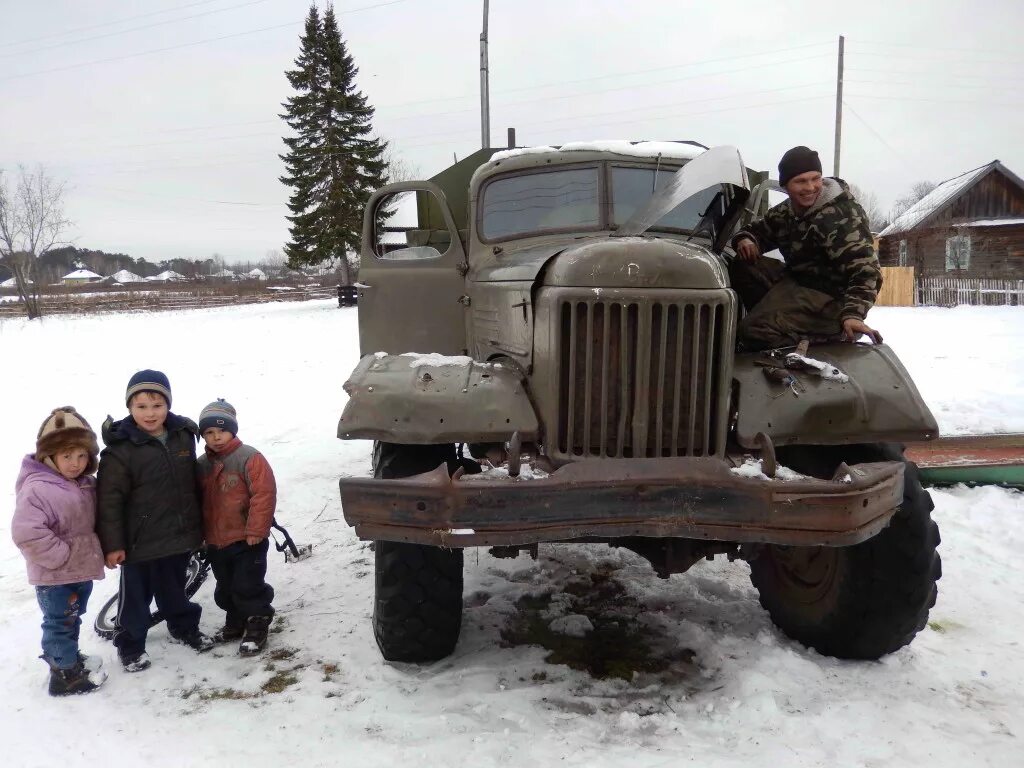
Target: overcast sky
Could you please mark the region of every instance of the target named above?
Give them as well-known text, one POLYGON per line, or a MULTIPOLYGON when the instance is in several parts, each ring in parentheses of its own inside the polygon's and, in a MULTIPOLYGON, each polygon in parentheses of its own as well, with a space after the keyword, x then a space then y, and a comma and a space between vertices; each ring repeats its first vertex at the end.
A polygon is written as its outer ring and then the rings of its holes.
MULTIPOLYGON (((490 39, 492 144, 504 147, 506 126, 516 126, 519 145, 598 139, 688 139, 739 147, 749 167, 774 169, 784 149, 803 143, 819 150, 827 174, 832 171, 837 37, 847 36, 841 176, 876 194, 885 208, 918 180, 940 181, 997 158, 1024 176, 1024 3, 1019 0, 863 0, 847 3, 761 0, 692 3, 675 0, 491 0, 490 39)), ((287 240, 287 188, 280 184, 281 104, 290 94, 283 72, 293 64, 308 0, 42 0, 0 0, 0 168, 39 163, 68 184, 67 203, 75 245, 159 260, 175 257, 258 261, 287 240)), ((483 0, 340 0, 334 5, 344 36, 360 70, 357 83, 377 109, 376 129, 425 178, 479 147, 479 42, 483 0)))

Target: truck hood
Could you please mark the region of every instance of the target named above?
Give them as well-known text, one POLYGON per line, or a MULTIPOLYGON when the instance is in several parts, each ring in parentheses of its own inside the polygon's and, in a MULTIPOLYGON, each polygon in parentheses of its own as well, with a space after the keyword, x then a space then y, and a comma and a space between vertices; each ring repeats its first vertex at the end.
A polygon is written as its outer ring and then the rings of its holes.
POLYGON ((639 237, 616 237, 600 240, 594 240, 566 248, 551 261, 544 273, 543 284, 548 286, 602 288, 661 288, 720 289, 729 285, 726 271, 721 259, 700 245, 670 240, 639 237))

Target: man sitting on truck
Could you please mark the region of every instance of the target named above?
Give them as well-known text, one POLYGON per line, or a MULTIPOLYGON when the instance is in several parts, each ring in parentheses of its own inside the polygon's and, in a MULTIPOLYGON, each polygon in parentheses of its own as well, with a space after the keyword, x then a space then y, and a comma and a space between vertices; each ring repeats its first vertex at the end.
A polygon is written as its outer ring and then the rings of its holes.
POLYGON ((734 236, 732 243, 737 256, 730 264, 731 281, 748 311, 737 329, 742 349, 764 349, 797 345, 804 337, 814 341, 853 341, 866 334, 875 343, 881 343, 882 335, 864 323, 866 315, 875 302, 882 280, 866 213, 853 197, 846 182, 837 178, 823 178, 819 154, 803 145, 787 150, 779 164, 779 181, 790 197, 734 236), (777 248, 786 263, 762 255, 777 248))

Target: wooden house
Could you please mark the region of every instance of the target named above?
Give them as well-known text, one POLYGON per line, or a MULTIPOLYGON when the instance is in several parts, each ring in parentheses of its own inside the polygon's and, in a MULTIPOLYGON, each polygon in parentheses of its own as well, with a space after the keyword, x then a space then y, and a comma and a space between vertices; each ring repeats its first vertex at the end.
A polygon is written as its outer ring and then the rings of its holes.
POLYGON ((1024 279, 1024 181, 998 161, 994 161, 945 181, 901 215, 880 233, 878 251, 882 266, 913 266, 918 278, 938 277, 1024 279))

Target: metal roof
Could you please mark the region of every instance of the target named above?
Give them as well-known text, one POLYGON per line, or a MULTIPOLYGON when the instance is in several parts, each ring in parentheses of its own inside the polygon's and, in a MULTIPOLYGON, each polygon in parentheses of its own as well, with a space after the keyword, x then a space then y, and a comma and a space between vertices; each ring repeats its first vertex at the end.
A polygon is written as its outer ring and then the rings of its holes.
POLYGON ((987 164, 969 171, 945 181, 899 216, 880 233, 880 237, 889 236, 912 230, 930 219, 958 197, 966 192, 990 172, 998 169, 1024 190, 1024 181, 1008 169, 997 159, 987 164))

